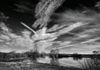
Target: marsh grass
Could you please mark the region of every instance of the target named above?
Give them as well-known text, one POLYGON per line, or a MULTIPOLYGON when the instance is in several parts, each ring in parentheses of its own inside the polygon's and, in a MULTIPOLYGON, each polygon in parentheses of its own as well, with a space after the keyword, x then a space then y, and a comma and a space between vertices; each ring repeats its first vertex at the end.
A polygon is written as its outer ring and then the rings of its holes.
POLYGON ((92 59, 85 59, 83 63, 80 63, 80 66, 82 70, 100 70, 100 62, 99 64, 100 60, 96 58, 92 59))

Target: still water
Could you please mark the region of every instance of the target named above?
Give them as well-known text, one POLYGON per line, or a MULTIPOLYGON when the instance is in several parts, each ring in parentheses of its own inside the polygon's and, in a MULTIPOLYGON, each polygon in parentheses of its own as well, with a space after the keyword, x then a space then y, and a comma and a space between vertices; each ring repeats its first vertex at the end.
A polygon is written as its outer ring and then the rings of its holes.
MULTIPOLYGON (((67 58, 62 58, 54 61, 55 64, 62 66, 72 67, 76 67, 80 68, 81 66, 82 63, 83 65, 85 61, 88 61, 92 59, 90 58, 84 58, 76 60, 71 57, 67 58)), ((51 59, 48 57, 44 57, 46 58, 38 58, 37 61, 42 63, 46 63, 50 64, 51 63, 51 59)))

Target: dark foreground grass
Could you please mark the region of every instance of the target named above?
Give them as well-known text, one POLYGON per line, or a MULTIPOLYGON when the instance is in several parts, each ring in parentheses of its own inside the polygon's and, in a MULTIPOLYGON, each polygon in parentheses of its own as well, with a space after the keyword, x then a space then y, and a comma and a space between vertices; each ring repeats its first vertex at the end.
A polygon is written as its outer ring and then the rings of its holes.
POLYGON ((9 63, 0 63, 0 70, 80 70, 82 69, 71 67, 66 67, 55 65, 45 64, 39 63, 27 64, 23 63, 25 64, 21 63, 12 63, 12 64, 8 62, 9 63))

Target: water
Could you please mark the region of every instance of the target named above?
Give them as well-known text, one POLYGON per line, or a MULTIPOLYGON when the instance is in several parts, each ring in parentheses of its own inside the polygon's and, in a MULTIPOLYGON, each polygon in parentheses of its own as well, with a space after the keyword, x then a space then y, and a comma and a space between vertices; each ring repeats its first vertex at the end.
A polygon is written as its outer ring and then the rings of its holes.
MULTIPOLYGON (((60 65, 58 66, 71 67, 82 68, 83 64, 85 67, 86 63, 88 65, 89 64, 93 64, 91 65, 95 66, 95 63, 99 65, 100 65, 100 59, 96 58, 91 59, 93 58, 86 58, 78 59, 76 60, 71 57, 67 58, 63 58, 56 60, 56 58, 53 62, 53 64, 60 65)), ((37 61, 41 63, 48 63, 49 64, 53 61, 48 57, 44 58, 38 58, 37 61)))

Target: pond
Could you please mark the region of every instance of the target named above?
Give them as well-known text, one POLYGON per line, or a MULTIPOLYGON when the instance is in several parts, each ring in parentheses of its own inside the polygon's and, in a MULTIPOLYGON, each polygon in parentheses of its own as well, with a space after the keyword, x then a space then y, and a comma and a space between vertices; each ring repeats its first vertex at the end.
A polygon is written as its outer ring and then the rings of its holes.
POLYGON ((96 58, 85 58, 79 59, 75 59, 71 57, 58 59, 51 60, 49 57, 44 57, 46 58, 38 58, 37 61, 41 63, 45 63, 52 64, 50 63, 57 65, 68 67, 74 67, 81 68, 81 67, 86 65, 87 63, 87 65, 91 64, 91 65, 95 66, 95 64, 96 64, 100 65, 100 59, 96 58))

